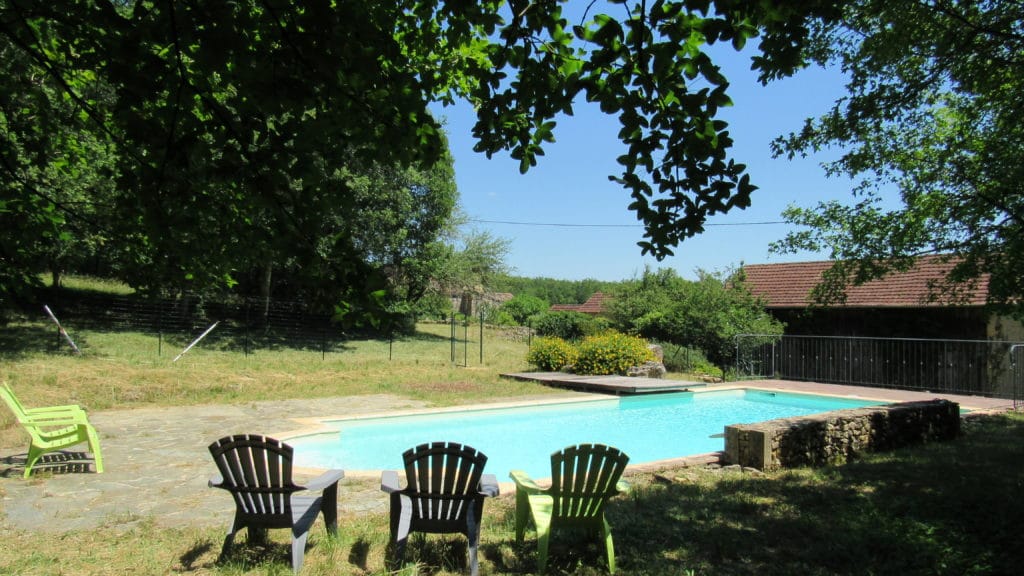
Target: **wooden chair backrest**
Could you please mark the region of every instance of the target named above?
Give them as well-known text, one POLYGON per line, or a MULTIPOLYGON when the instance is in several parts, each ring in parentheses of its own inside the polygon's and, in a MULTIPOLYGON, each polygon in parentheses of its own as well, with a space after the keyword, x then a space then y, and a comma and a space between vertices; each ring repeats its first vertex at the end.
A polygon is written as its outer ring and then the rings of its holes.
POLYGON ((435 442, 418 446, 405 452, 403 458, 408 486, 403 492, 415 500, 414 513, 419 518, 442 521, 453 521, 463 518, 467 512, 467 502, 479 498, 479 487, 487 457, 482 453, 471 447, 452 442, 435 442))
POLYGON ((224 480, 224 488, 230 491, 240 511, 247 515, 275 517, 291 522, 291 494, 302 489, 292 482, 292 467, 293 451, 292 447, 278 440, 266 436, 245 434, 225 437, 210 445, 209 449, 224 480))

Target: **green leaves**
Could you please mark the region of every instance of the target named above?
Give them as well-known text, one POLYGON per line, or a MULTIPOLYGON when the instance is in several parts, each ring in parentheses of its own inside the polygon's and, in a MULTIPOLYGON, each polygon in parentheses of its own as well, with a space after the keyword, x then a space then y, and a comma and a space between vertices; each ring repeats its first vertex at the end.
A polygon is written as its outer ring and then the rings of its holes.
POLYGON ((783 325, 770 316, 759 301, 751 295, 743 283, 741 274, 719 275, 700 271, 697 281, 684 280, 669 268, 655 271, 647 269, 640 278, 624 284, 615 292, 609 307, 612 318, 621 329, 637 333, 647 338, 702 350, 712 361, 721 366, 732 363, 735 351, 735 335, 744 333, 782 335, 783 325))
POLYGON ((802 129, 774 142, 775 155, 791 157, 830 147, 842 150, 840 158, 826 166, 827 173, 849 177, 858 182, 851 205, 829 202, 812 208, 793 208, 785 215, 790 221, 807 227, 774 247, 779 252, 814 246, 831 252, 832 257, 843 261, 821 293, 823 300, 832 297, 848 283, 861 283, 905 266, 915 256, 936 253, 955 256, 956 265, 938 295, 956 299, 958 282, 988 274, 990 302, 1015 308, 1019 314, 1024 285, 1020 275, 1024 194, 1020 157, 1024 142, 1019 113, 1024 101, 1024 40, 1018 30, 1024 11, 1017 2, 956 2, 939 7, 928 3, 899 6, 870 1, 849 4, 842 25, 817 25, 808 52, 824 63, 841 66, 849 73, 848 95, 823 117, 809 120, 802 129))
POLYGON ((491 84, 476 99, 481 104, 474 134, 481 140, 478 149, 489 154, 506 147, 526 171, 544 154, 540 143, 551 137, 544 121, 553 111, 564 109, 580 96, 598 105, 603 112, 617 115, 621 126, 619 137, 626 151, 617 160, 623 171, 609 177, 628 191, 633 199, 630 207, 647 228, 641 251, 662 258, 671 254, 673 247, 701 230, 707 216, 750 204, 750 194, 754 189, 743 165, 727 158, 732 142, 725 123, 716 118, 719 108, 733 104, 728 93, 728 81, 704 51, 708 44, 729 40, 737 50, 763 29, 778 30, 788 38, 798 38, 805 16, 817 9, 814 3, 788 8, 749 7, 745 4, 718 2, 712 12, 709 3, 677 2, 629 3, 626 18, 599 14, 573 28, 574 36, 581 41, 574 50, 566 35, 545 36, 560 13, 556 3, 550 2, 550 19, 533 12, 512 22, 500 31, 507 53, 514 55, 503 62, 515 78, 509 85, 491 84), (572 82, 550 83, 556 73, 570 71, 572 82), (563 63, 551 68, 552 58, 563 63), (546 49, 556 43, 558 50, 546 49))
MULTIPOLYGON (((830 3, 796 2, 779 5, 730 1, 615 1, 610 15, 582 7, 590 21, 568 21, 558 0, 504 3, 497 0, 400 0, 392 2, 277 1, 193 2, 122 2, 73 0, 58 5, 0 2, 0 36, 15 54, 51 83, 54 95, 76 105, 77 119, 60 121, 117 145, 113 212, 131 264, 122 272, 160 289, 175 290, 187 273, 195 286, 220 286, 238 267, 282 259, 295 269, 317 270, 321 277, 304 279, 326 294, 330 282, 363 285, 351 298, 369 298, 374 266, 365 260, 365 237, 324 224, 340 214, 354 214, 356 194, 341 167, 431 168, 444 160, 446 141, 427 105, 466 97, 477 106, 476 149, 489 155, 506 150, 526 172, 555 140, 558 117, 590 102, 618 118, 623 151, 618 172, 610 175, 633 198, 632 208, 648 228, 642 250, 661 258, 682 240, 701 231, 707 216, 748 204, 752 186, 741 164, 730 159, 728 127, 716 117, 721 107, 730 104, 728 81, 704 51, 708 45, 729 41, 737 50, 760 33, 761 66, 767 75, 784 75, 797 69, 809 18, 829 12, 830 3)), ((42 118, 27 123, 36 135, 53 133, 42 118)), ((23 101, 16 109, 35 110, 33 102, 23 101)), ((77 155, 73 137, 63 141, 77 155)))

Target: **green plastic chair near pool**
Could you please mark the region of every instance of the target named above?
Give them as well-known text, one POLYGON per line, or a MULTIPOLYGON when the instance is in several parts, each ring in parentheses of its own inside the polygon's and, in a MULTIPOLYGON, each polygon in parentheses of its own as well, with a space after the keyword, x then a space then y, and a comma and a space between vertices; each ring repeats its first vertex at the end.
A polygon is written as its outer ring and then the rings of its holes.
POLYGON ((551 487, 544 489, 519 470, 511 470, 510 476, 516 485, 516 540, 522 542, 528 519, 532 518, 536 527, 538 542, 538 572, 543 572, 546 566, 550 536, 553 529, 576 527, 597 532, 602 536, 605 544, 609 573, 615 573, 615 558, 611 528, 605 516, 606 503, 611 497, 629 490, 628 484, 620 479, 629 460, 627 455, 615 448, 599 444, 583 444, 568 447, 551 455, 551 487))
POLYGON ((88 420, 86 412, 79 405, 66 405, 32 408, 25 408, 18 399, 6 381, 0 387, 0 395, 31 438, 23 478, 30 477, 32 469, 42 456, 48 453, 60 451, 71 446, 86 442, 93 455, 96 473, 103 473, 103 460, 98 435, 95 429, 88 420))

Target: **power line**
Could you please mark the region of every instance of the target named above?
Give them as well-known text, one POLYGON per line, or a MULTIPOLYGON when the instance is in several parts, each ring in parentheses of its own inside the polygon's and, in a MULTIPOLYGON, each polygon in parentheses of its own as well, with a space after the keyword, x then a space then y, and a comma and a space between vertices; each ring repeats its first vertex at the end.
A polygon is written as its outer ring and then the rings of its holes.
MULTIPOLYGON (((469 218, 469 222, 488 224, 497 224, 536 227, 588 228, 643 228, 643 224, 597 224, 575 223, 541 222, 532 222, 497 220, 492 220, 469 218)), ((714 223, 705 223, 704 227, 721 226, 755 226, 789 224, 785 221, 760 221, 756 222, 714 223)))

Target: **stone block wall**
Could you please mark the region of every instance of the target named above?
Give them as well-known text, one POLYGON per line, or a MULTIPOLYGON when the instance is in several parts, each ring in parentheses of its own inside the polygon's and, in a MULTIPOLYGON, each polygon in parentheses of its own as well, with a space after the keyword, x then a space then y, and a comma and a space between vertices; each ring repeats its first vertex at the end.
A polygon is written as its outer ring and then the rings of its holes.
POLYGON ((948 440, 958 437, 960 429, 959 404, 950 401, 937 399, 929 401, 911 402, 836 411, 804 417, 781 419, 746 425, 732 425, 725 428, 725 460, 729 463, 765 470, 792 467, 840 464, 861 453, 881 451, 938 440, 948 440))

